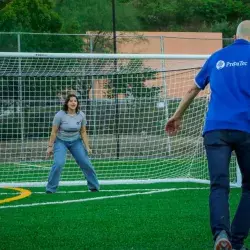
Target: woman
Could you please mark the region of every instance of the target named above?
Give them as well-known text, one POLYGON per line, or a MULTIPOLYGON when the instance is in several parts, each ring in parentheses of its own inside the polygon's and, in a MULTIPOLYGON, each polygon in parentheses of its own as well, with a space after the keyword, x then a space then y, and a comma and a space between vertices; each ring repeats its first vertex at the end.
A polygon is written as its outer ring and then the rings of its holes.
POLYGON ((49 174, 48 183, 46 187, 46 193, 48 194, 55 193, 58 186, 62 169, 65 164, 67 151, 68 149, 80 167, 86 179, 89 190, 93 192, 99 191, 99 185, 97 177, 94 169, 92 165, 88 156, 91 152, 89 145, 88 137, 86 131, 86 127, 87 121, 84 113, 79 110, 79 102, 77 97, 74 93, 67 96, 67 97, 63 106, 63 110, 59 111, 55 116, 53 122, 52 130, 49 141, 48 146, 47 153, 50 157, 54 152, 54 163, 49 174))

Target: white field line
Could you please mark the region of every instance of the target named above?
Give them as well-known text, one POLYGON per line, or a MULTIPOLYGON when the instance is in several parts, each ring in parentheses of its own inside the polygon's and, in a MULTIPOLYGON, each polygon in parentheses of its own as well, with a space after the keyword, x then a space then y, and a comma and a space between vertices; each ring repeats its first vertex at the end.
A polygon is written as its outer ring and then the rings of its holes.
MULTIPOLYGON (((121 190, 117 189, 112 189, 114 190, 100 190, 101 193, 106 192, 129 192, 142 191, 140 192, 147 191, 155 191, 160 189, 119 189, 121 190)), ((56 194, 65 194, 69 193, 67 194, 80 193, 91 193, 87 190, 78 190, 80 191, 75 190, 73 191, 57 191, 56 194)), ((18 192, 8 192, 10 193, 4 192, 6 193, 0 193, 0 195, 16 195, 20 193, 18 192)), ((43 194, 48 195, 45 192, 45 191, 41 192, 32 192, 32 194, 43 194)))
POLYGON ((158 193, 169 192, 173 191, 192 190, 206 190, 209 188, 169 188, 167 189, 161 189, 152 191, 144 192, 140 192, 128 194, 115 195, 109 196, 105 196, 89 198, 79 199, 73 200, 69 200, 50 202, 32 203, 28 204, 12 205, 5 206, 1 206, 0 209, 12 208, 29 207, 41 206, 54 205, 66 204, 77 203, 81 203, 89 201, 102 200, 118 198, 129 197, 143 195, 148 195, 158 193))

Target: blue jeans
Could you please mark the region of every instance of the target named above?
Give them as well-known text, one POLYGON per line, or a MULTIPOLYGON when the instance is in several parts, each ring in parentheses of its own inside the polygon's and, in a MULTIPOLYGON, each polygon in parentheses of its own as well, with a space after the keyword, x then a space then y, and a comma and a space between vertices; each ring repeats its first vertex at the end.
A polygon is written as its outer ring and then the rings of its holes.
POLYGON ((250 135, 249 133, 233 130, 217 130, 208 132, 204 136, 204 143, 207 155, 211 186, 210 189, 210 220, 212 232, 215 239, 221 230, 225 230, 231 239, 232 244, 234 249, 240 249, 248 235, 250 227, 250 135), (230 183, 229 176, 229 165, 232 151, 235 151, 237 159, 242 176, 242 193, 240 202, 230 228, 229 199, 229 191, 230 183))
POLYGON ((80 167, 87 181, 88 189, 95 189, 99 190, 99 185, 97 177, 94 169, 91 163, 86 150, 81 139, 78 139, 74 141, 64 141, 57 138, 54 144, 54 163, 52 166, 48 179, 46 190, 51 192, 55 192, 59 184, 60 176, 64 165, 65 165, 67 149, 70 151, 77 163, 80 167))

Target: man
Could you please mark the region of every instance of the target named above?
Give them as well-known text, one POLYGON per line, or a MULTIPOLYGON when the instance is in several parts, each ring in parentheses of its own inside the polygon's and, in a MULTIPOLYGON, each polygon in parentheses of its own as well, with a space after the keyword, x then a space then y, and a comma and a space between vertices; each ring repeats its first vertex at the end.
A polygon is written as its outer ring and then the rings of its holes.
POLYGON ((248 236, 250 225, 250 41, 250 20, 241 22, 237 29, 236 39, 233 44, 212 54, 196 77, 195 83, 186 94, 180 104, 175 113, 166 124, 166 132, 170 135, 175 135, 180 128, 182 116, 193 100, 198 94, 202 90, 210 83, 211 95, 210 99, 204 127, 204 143, 207 155, 210 179, 210 220, 212 232, 215 241, 214 246, 214 250, 247 250, 244 246, 244 241, 248 236), (242 175, 242 196, 235 216, 230 227, 229 204, 229 164, 232 151, 235 151, 237 159, 242 175))

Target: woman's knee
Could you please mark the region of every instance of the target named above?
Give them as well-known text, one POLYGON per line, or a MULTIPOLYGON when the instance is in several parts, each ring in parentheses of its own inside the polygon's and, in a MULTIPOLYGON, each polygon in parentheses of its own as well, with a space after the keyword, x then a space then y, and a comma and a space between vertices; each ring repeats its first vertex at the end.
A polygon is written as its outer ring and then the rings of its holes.
POLYGON ((86 160, 83 160, 78 163, 81 169, 87 170, 88 172, 88 170, 91 171, 93 170, 93 167, 90 161, 86 160))
POLYGON ((57 171, 61 171, 61 170, 64 166, 65 165, 65 161, 59 160, 57 161, 55 161, 54 164, 54 170, 57 171))

